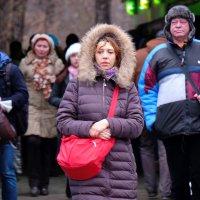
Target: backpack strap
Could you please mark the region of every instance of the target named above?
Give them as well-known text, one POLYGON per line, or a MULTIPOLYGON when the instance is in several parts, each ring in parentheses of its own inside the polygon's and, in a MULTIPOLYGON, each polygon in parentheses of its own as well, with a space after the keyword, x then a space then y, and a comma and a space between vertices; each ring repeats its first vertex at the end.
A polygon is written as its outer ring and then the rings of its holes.
POLYGON ((195 92, 199 95, 200 95, 200 92, 198 88, 191 77, 188 70, 187 71, 187 66, 185 60, 186 51, 184 47, 184 49, 182 54, 182 58, 179 58, 175 51, 174 50, 171 46, 170 44, 167 44, 168 49, 170 53, 174 58, 174 55, 179 62, 180 62, 180 66, 179 66, 181 70, 182 70, 185 75, 186 79, 189 81, 195 92))
POLYGON ((5 79, 7 87, 7 95, 11 95, 11 85, 10 78, 11 68, 12 64, 10 63, 8 63, 5 67, 5 79))

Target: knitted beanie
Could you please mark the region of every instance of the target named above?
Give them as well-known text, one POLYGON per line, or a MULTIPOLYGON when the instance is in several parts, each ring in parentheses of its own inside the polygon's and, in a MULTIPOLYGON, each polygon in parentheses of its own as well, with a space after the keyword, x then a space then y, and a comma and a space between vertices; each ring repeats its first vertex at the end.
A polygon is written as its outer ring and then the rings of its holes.
POLYGON ((32 48, 34 46, 39 39, 43 39, 47 40, 49 44, 51 49, 54 49, 54 43, 52 39, 49 35, 42 33, 44 34, 38 34, 34 35, 34 36, 31 41, 32 45, 32 48))
POLYGON ((50 36, 54 43, 54 46, 59 46, 59 42, 56 36, 52 34, 47 34, 50 36))
POLYGON ((72 54, 79 53, 80 53, 81 46, 80 43, 75 43, 71 45, 68 49, 65 55, 65 59, 67 62, 69 58, 72 54))
POLYGON ((170 32, 170 28, 171 20, 175 18, 183 18, 187 20, 189 22, 190 30, 188 37, 188 40, 192 39, 194 37, 195 33, 195 29, 194 24, 195 20, 195 16, 186 6, 182 5, 179 5, 175 6, 170 9, 165 17, 165 23, 164 32, 168 40, 172 40, 172 36, 170 32))

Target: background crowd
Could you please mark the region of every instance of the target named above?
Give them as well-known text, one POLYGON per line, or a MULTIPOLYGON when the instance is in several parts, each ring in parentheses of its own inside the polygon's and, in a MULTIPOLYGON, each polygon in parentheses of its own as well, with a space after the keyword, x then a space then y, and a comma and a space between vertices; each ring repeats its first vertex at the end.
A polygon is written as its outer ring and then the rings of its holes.
MULTIPOLYGON (((144 179, 144 186, 150 199, 155 199, 159 197, 164 200, 170 199, 179 200, 200 200, 200 162, 199 155, 200 133, 199 80, 200 65, 198 53, 200 46, 200 41, 195 39, 194 14, 185 6, 180 5, 171 8, 165 16, 165 27, 156 34, 154 39, 147 42, 144 48, 136 50, 131 38, 125 31, 114 25, 102 24, 94 26, 81 40, 76 34, 72 33, 66 37, 66 47, 61 49, 56 35, 44 33, 37 33, 31 36, 28 50, 23 50, 20 42, 14 40, 10 45, 9 56, 0 51, 0 69, 9 63, 13 62, 13 80, 19 79, 19 83, 11 83, 13 88, 11 97, 2 89, 0 93, 1 101, 12 100, 13 110, 28 101, 29 93, 29 128, 23 137, 17 136, 15 143, 15 149, 12 148, 13 143, 9 141, 0 143, 0 169, 3 182, 2 187, 2 200, 17 200, 17 175, 24 173, 28 176, 28 181, 31 196, 49 195, 50 176, 61 172, 56 162, 56 156, 59 150, 62 133, 69 135, 69 130, 79 136, 84 138, 93 137, 108 139, 112 137, 116 137, 116 142, 97 177, 86 181, 73 181, 66 176, 66 188, 62 188, 67 197, 77 200, 84 198, 101 200, 110 198, 115 199, 137 199, 137 172, 142 172, 144 179), (115 117, 111 119, 106 118, 114 86, 118 86, 120 90, 115 117), (192 78, 197 88, 197 92, 189 80, 188 75, 192 78), (11 174, 10 180, 6 178, 5 173, 11 174), (133 145, 135 140, 138 144, 138 149, 133 145), (136 169, 136 165, 140 166, 141 161, 141 169, 136 169), (143 128, 143 113, 145 125, 143 128), (4 170, 7 165, 9 170, 4 170), (4 157, 8 156, 9 160, 4 157)), ((0 79, 2 88, 5 83, 0 79)), ((12 117, 10 113, 8 115, 12 122, 12 117)))

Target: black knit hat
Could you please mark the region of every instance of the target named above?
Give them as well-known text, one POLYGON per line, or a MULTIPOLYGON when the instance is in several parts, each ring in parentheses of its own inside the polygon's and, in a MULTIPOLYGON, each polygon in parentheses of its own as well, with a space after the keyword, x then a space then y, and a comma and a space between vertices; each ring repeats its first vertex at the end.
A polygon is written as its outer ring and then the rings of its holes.
POLYGON ((195 29, 194 24, 195 20, 195 16, 186 6, 182 5, 178 5, 176 6, 175 6, 170 9, 165 17, 165 23, 164 32, 168 40, 172 40, 172 36, 170 32, 170 24, 172 19, 180 17, 180 18, 184 18, 184 19, 188 20, 190 28, 190 31, 188 37, 189 40, 193 38, 195 34, 195 29))

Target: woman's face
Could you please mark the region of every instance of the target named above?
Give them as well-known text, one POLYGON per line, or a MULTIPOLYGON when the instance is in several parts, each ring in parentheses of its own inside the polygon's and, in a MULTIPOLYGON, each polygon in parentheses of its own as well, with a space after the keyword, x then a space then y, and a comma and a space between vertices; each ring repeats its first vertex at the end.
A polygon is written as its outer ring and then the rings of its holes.
POLYGON ((113 47, 112 46, 109 42, 104 41, 100 41, 97 46, 95 54, 95 58, 96 62, 100 68, 101 67, 104 71, 105 70, 111 69, 115 64, 116 60, 116 54, 113 47))
POLYGON ((48 42, 46 41, 48 40, 40 39, 36 42, 36 43, 34 47, 34 51, 37 57, 40 58, 45 58, 47 55, 48 57, 48 55, 50 51, 50 47, 48 42))
POLYGON ((79 57, 78 53, 75 53, 71 55, 69 59, 70 59, 70 61, 71 65, 77 68, 79 64, 79 57))

